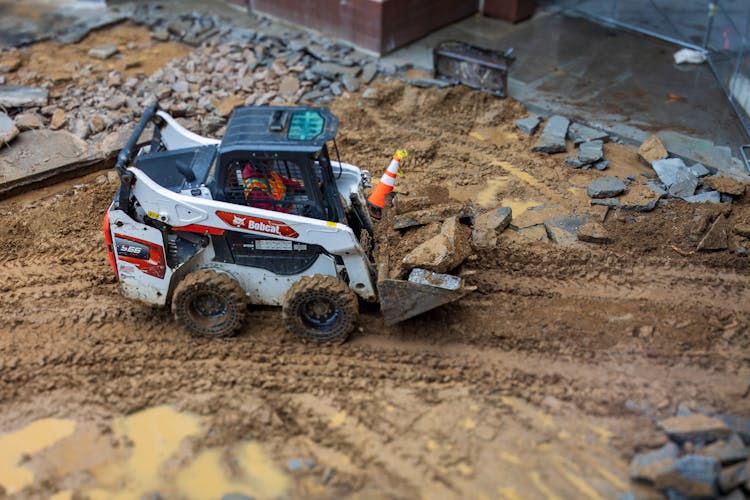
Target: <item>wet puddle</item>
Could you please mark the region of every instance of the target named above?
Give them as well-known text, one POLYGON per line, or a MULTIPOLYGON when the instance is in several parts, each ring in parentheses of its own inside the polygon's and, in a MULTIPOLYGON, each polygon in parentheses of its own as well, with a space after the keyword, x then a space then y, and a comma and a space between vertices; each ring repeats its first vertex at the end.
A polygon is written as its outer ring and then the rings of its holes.
POLYGON ((290 480, 267 455, 260 443, 248 441, 227 448, 211 448, 195 453, 194 448, 206 432, 200 417, 180 412, 168 406, 159 406, 113 420, 111 434, 99 433, 85 424, 69 420, 47 419, 36 421, 17 431, 0 436, 0 486, 9 494, 18 493, 28 486, 52 479, 56 485, 69 476, 76 488, 56 492, 51 498, 63 500, 82 495, 92 500, 140 498, 158 492, 161 496, 191 499, 218 498, 231 492, 257 498, 276 498, 286 496, 290 487, 290 480))

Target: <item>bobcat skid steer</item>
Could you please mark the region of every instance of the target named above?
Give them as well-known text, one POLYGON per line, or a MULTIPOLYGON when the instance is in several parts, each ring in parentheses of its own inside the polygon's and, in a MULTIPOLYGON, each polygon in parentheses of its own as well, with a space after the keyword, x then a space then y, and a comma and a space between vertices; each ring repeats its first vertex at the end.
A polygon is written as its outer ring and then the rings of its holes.
POLYGON ((365 249, 375 240, 363 190, 370 175, 355 166, 330 159, 327 144, 336 138, 338 119, 326 108, 294 107, 241 107, 234 110, 222 141, 203 137, 185 129, 155 103, 146 110, 114 166, 121 181, 103 221, 109 260, 125 296, 156 306, 170 305, 176 319, 194 334, 217 337, 231 335, 243 324, 250 304, 282 306, 282 319, 289 330, 305 339, 321 342, 342 342, 357 324, 359 300, 379 302, 387 323, 395 323, 457 299, 469 291, 460 278, 413 269, 409 280, 387 279, 387 266, 376 267, 365 249), (135 151, 148 124, 153 124, 152 139, 135 151))

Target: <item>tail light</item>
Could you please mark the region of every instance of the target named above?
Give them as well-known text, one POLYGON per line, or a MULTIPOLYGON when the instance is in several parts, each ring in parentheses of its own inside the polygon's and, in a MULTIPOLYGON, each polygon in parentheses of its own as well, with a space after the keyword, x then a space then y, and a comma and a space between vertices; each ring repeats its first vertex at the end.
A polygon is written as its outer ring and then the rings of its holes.
POLYGON ((103 228, 105 240, 106 245, 110 264, 117 279, 119 280, 119 275, 116 263, 109 221, 109 212, 107 211, 104 216, 103 221, 103 228))

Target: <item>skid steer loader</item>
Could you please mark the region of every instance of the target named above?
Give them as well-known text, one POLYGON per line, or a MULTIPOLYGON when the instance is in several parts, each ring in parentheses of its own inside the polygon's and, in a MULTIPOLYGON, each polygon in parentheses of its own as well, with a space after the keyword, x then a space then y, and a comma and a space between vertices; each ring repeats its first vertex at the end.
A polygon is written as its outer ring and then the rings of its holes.
POLYGON ((114 166, 121 181, 102 223, 110 262, 124 295, 158 307, 170 305, 176 319, 195 335, 220 337, 233 334, 244 322, 249 304, 282 306, 282 317, 287 329, 305 339, 321 342, 342 342, 357 324, 359 300, 379 302, 387 323, 395 323, 459 298, 468 291, 460 278, 414 269, 408 280, 387 279, 387 268, 376 269, 366 248, 375 240, 364 193, 370 174, 354 166, 330 158, 328 144, 334 144, 339 120, 326 108, 298 107, 239 107, 233 111, 221 141, 200 136, 185 129, 155 103, 146 109, 114 166), (150 124, 154 124, 150 140, 140 141, 150 124))

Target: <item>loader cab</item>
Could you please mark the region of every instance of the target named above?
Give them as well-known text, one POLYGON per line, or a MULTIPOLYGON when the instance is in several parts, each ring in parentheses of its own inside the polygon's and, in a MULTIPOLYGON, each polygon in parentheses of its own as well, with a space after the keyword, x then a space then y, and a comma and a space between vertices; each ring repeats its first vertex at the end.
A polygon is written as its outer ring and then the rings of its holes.
POLYGON ((274 107, 241 107, 235 109, 228 124, 224 138, 219 146, 219 153, 210 187, 216 200, 323 220, 346 223, 346 215, 338 192, 326 142, 335 139, 338 121, 326 108, 274 107))

